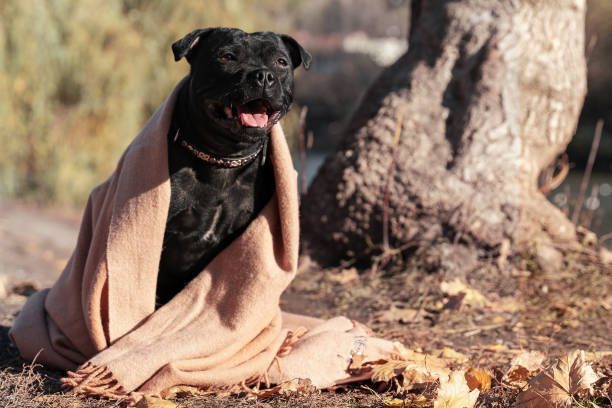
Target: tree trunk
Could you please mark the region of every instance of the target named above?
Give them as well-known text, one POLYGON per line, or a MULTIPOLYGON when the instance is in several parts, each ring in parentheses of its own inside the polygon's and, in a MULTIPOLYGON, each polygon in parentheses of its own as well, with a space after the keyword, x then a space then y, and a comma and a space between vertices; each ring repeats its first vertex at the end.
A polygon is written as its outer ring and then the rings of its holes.
POLYGON ((561 262, 555 247, 558 242, 576 242, 575 226, 538 191, 538 175, 564 150, 573 136, 586 91, 586 65, 584 53, 585 0, 413 0, 409 49, 396 63, 386 69, 371 87, 354 116, 336 152, 322 166, 303 200, 302 211, 304 250, 323 265, 336 264, 343 259, 365 260, 382 247, 385 186, 389 182, 388 226, 390 247, 407 249, 435 267, 457 267, 458 261, 468 267, 480 257, 501 256, 527 249, 535 249, 541 263, 561 262), (401 132, 393 164, 394 136, 401 117, 401 132), (393 168, 392 178, 387 180, 390 164, 393 168))

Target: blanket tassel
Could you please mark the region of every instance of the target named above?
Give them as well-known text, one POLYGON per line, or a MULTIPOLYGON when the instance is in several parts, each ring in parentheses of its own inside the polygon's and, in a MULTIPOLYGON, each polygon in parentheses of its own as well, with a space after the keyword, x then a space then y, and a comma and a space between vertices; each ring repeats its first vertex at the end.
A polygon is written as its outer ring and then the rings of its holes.
POLYGON ((127 397, 127 392, 114 377, 111 371, 106 367, 97 366, 88 362, 78 368, 77 372, 68 371, 67 376, 61 379, 63 389, 69 390, 67 394, 75 394, 79 396, 96 396, 111 399, 122 399, 127 397))

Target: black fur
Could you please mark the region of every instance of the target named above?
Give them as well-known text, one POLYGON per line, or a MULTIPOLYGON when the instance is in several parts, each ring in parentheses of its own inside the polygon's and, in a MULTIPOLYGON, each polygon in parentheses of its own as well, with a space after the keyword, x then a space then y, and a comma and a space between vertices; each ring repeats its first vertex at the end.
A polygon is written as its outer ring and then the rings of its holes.
POLYGON ((199 150, 218 157, 243 157, 259 150, 267 142, 273 120, 261 128, 243 126, 240 121, 224 118, 224 106, 234 110, 255 99, 265 102, 269 112, 279 112, 277 120, 289 111, 293 98, 293 69, 300 65, 308 66, 312 58, 293 38, 268 32, 248 34, 238 29, 214 28, 195 30, 171 46, 176 60, 186 57, 191 66, 189 79, 179 92, 169 133, 169 168, 171 183, 171 198, 157 283, 157 306, 165 304, 205 267, 213 258, 247 227, 270 199, 274 191, 274 180, 270 162, 264 156, 265 148, 252 162, 236 168, 227 168, 201 161, 179 143, 183 139, 199 150), (179 140, 173 140, 179 128, 179 140))

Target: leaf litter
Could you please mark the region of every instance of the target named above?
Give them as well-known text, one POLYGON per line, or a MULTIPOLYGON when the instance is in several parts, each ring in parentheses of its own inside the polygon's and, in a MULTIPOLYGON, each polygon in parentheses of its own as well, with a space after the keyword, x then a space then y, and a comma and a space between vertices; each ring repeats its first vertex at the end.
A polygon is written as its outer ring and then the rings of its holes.
POLYGON ((516 408, 553 408, 570 406, 574 400, 574 396, 578 393, 592 391, 591 387, 599 378, 592 368, 585 360, 584 352, 580 350, 576 350, 559 359, 554 364, 534 377, 529 380, 527 389, 523 391, 518 395, 516 403, 516 408))

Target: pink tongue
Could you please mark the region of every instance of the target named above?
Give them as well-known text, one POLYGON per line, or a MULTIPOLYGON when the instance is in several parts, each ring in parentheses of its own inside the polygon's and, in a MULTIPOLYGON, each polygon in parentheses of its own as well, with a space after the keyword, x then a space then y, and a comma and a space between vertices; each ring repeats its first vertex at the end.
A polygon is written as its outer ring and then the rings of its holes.
POLYGON ((244 125, 250 127, 265 127, 268 121, 268 117, 267 113, 259 113, 241 112, 240 115, 241 120, 244 125))
POLYGON ((268 119, 267 111, 265 105, 259 101, 254 101, 244 105, 237 106, 237 112, 239 115, 243 124, 244 125, 250 127, 264 127, 267 125, 268 119))

